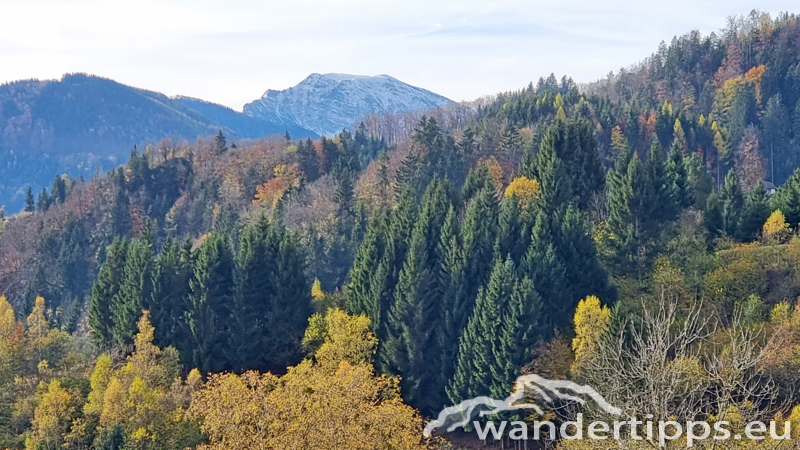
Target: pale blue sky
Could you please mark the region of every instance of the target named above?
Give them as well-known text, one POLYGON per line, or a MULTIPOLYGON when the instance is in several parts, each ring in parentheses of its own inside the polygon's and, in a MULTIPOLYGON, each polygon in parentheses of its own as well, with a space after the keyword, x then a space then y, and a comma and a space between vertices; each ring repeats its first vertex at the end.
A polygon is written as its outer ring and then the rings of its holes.
POLYGON ((86 72, 171 95, 188 95, 224 104, 237 110, 269 89, 282 89, 295 85, 311 73, 337 72, 366 75, 387 74, 459 101, 522 87, 548 73, 567 74, 579 82, 591 81, 638 61, 656 51, 659 42, 695 29, 708 33, 724 27, 727 15, 748 13, 754 7, 775 14, 781 11, 800 12, 797 0, 722 1, 682 0, 652 2, 634 1, 599 1, 349 0, 342 1, 294 0, 0 0, 0 82, 31 78, 58 78, 65 72, 86 72))

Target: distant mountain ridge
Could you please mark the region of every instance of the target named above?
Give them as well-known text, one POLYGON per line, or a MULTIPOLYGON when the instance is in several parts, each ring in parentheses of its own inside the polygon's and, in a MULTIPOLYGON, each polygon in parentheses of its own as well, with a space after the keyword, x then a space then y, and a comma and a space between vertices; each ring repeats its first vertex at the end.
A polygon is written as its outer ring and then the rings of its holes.
POLYGON ((316 133, 291 124, 273 123, 256 119, 220 105, 186 97, 170 98, 160 93, 132 87, 105 78, 78 73, 65 75, 59 80, 23 80, 0 85, 0 205, 5 205, 10 212, 20 210, 28 185, 33 186, 35 194, 50 183, 56 175, 67 173, 72 176, 92 177, 96 170, 108 170, 126 161, 133 146, 154 143, 166 137, 191 140, 216 134, 221 130, 231 139, 252 138, 289 132, 295 137, 317 137, 316 133))
POLYGON ((35 195, 44 187, 48 187, 55 176, 66 173, 74 177, 90 177, 98 170, 108 170, 126 161, 134 145, 144 146, 166 138, 194 140, 199 137, 215 135, 221 130, 229 139, 255 138, 288 132, 293 139, 336 134, 370 112, 419 110, 449 104, 450 100, 420 88, 416 88, 386 75, 371 77, 336 74, 313 74, 295 87, 282 91, 269 90, 259 99, 245 106, 244 113, 196 98, 181 96, 169 97, 160 93, 128 86, 106 78, 78 73, 64 75, 60 80, 23 80, 0 85, 0 205, 5 205, 10 213, 22 209, 27 187, 32 185, 35 195))
POLYGON ((314 73, 297 85, 281 91, 267 90, 261 98, 244 106, 244 114, 264 121, 298 125, 322 135, 332 136, 345 128, 349 128, 360 118, 372 112, 403 112, 444 106, 453 102, 447 98, 421 88, 415 87, 387 75, 365 76, 342 74, 320 74, 314 73))
POLYGON ((274 134, 283 134, 288 131, 293 138, 303 138, 308 137, 317 138, 318 134, 293 123, 274 122, 259 119, 243 114, 225 106, 195 98, 184 96, 177 96, 172 99, 184 106, 201 114, 207 118, 233 131, 241 137, 250 138, 256 138, 274 134))

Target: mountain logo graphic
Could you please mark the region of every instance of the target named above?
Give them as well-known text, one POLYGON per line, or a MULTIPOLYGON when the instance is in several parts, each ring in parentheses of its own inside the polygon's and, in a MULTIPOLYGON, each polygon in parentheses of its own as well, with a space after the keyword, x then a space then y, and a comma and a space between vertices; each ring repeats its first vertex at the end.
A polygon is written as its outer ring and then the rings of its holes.
POLYGON ((553 403, 556 399, 576 402, 582 405, 586 403, 585 396, 594 401, 604 412, 619 417, 623 411, 611 405, 592 387, 565 380, 550 380, 534 374, 519 376, 515 383, 515 391, 503 401, 484 396, 478 397, 464 401, 455 406, 445 408, 438 414, 438 418, 428 423, 424 429, 423 433, 425 437, 429 437, 434 430, 447 426, 446 431, 451 432, 468 424, 476 407, 486 407, 479 412, 479 416, 493 415, 505 411, 511 411, 523 409, 530 409, 536 411, 540 415, 545 413, 537 403, 518 403, 526 396, 526 392, 534 394, 547 403, 553 403))

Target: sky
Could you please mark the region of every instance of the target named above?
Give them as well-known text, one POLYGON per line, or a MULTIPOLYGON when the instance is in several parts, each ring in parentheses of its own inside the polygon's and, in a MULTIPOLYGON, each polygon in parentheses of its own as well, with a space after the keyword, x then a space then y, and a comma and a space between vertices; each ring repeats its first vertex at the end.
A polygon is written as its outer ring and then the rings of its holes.
POLYGON ((128 85, 174 95, 187 95, 225 105, 240 111, 243 105, 261 96, 268 89, 284 89, 297 84, 311 73, 386 74, 458 101, 519 89, 542 76, 567 74, 578 82, 589 82, 637 62, 653 53, 661 42, 696 28, 706 34, 724 28, 727 16, 748 13, 755 8, 775 14, 784 11, 800 13, 796 0, 722 1, 684 0, 650 2, 604 0, 600 1, 348 0, 0 0, 0 83, 23 79, 58 79, 65 73, 82 72, 109 78, 128 85))

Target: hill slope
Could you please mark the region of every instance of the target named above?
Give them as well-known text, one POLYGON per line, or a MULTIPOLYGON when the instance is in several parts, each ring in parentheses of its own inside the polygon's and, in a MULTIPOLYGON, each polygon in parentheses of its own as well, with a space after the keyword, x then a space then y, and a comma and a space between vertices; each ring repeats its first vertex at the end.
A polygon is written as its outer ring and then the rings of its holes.
POLYGON ((322 135, 332 136, 345 128, 350 128, 356 120, 372 112, 401 112, 431 108, 450 104, 451 100, 426 90, 409 85, 387 75, 371 76, 362 76, 338 74, 311 75, 296 86, 282 91, 269 90, 259 99, 244 106, 244 113, 265 121, 299 125, 322 135))
POLYGON ((27 187, 33 186, 35 194, 58 174, 91 177, 97 169, 106 170, 125 162, 134 144, 143 146, 166 137, 191 140, 215 134, 220 130, 231 138, 254 138, 288 131, 295 137, 316 137, 315 133, 291 124, 264 122, 215 104, 186 97, 170 98, 160 93, 130 87, 105 78, 81 74, 69 74, 58 80, 23 80, 0 86, 0 198, 0 202, 11 212, 19 210, 23 204, 27 187))
POLYGON ((165 137, 192 139, 216 133, 221 128, 228 134, 235 133, 162 94, 129 87, 108 79, 80 74, 71 74, 57 80, 42 81, 32 80, 10 83, 0 87, 0 170, 0 203, 4 203, 11 211, 18 210, 22 203, 27 185, 46 186, 56 174, 67 172, 71 175, 91 176, 97 168, 106 169, 116 166, 125 161, 133 145, 157 141, 165 137))
POLYGON ((256 138, 278 133, 283 134, 288 131, 292 137, 297 139, 309 137, 314 138, 319 137, 316 133, 291 123, 273 122, 262 120, 240 113, 221 105, 190 97, 178 96, 173 99, 188 108, 198 112, 207 118, 233 131, 241 137, 250 138, 256 138))

